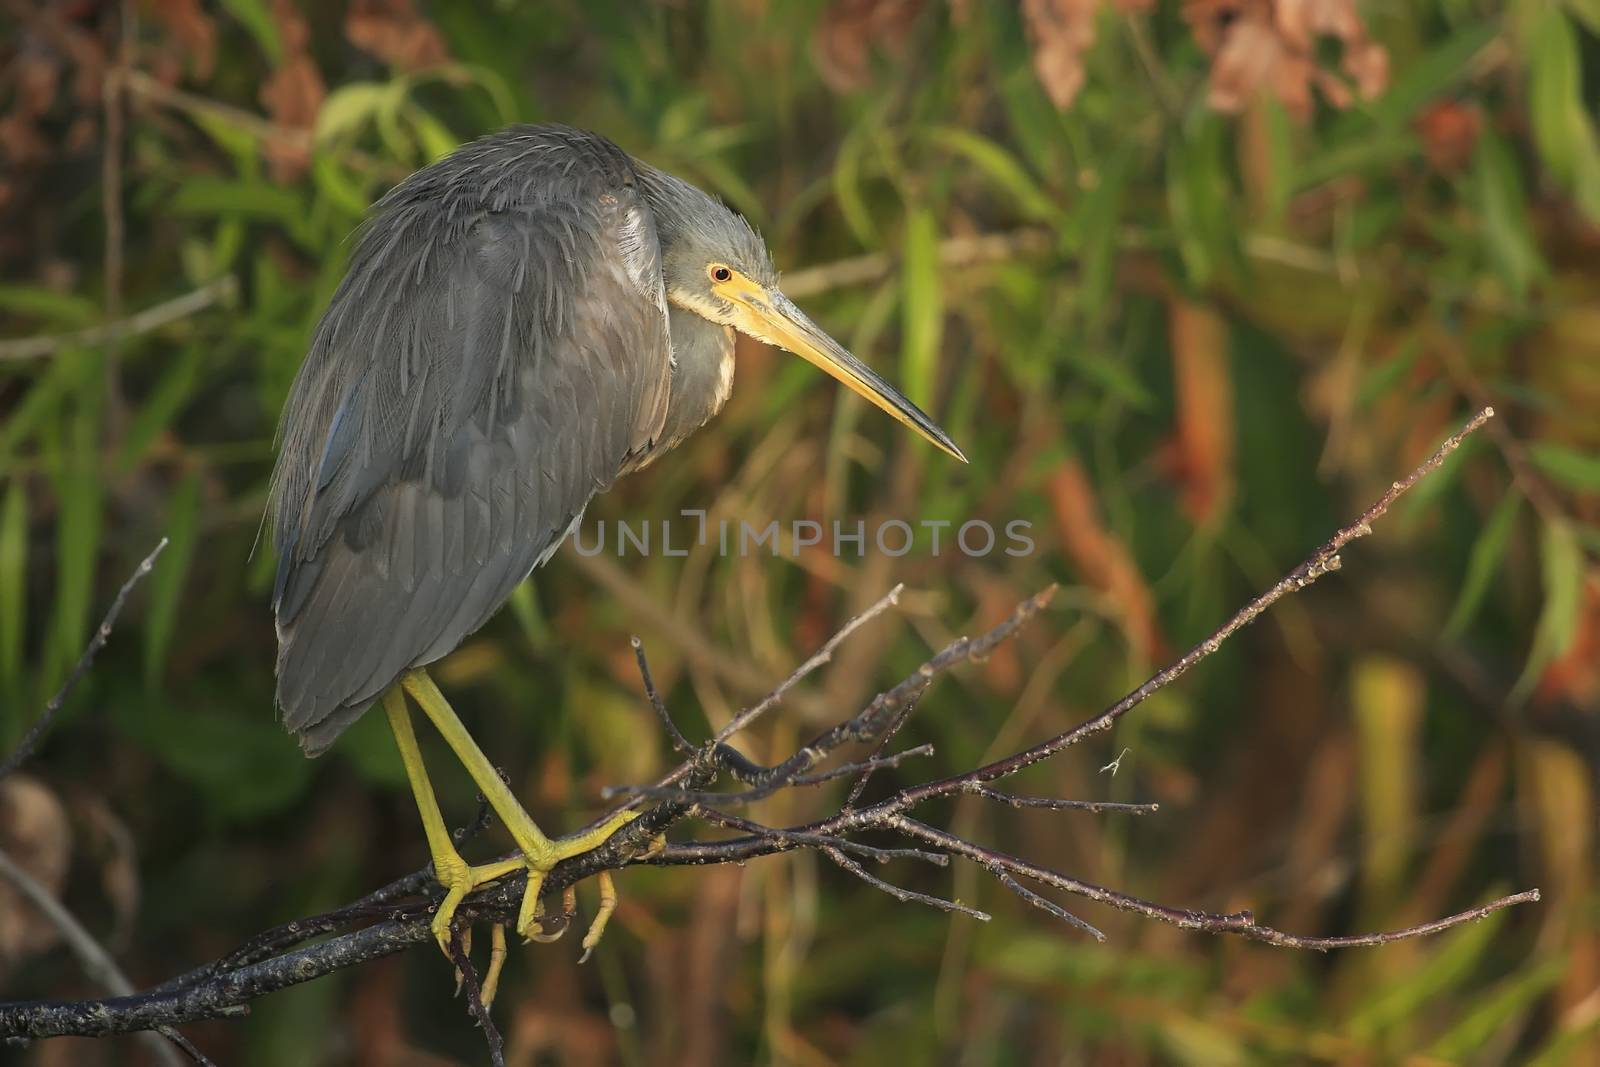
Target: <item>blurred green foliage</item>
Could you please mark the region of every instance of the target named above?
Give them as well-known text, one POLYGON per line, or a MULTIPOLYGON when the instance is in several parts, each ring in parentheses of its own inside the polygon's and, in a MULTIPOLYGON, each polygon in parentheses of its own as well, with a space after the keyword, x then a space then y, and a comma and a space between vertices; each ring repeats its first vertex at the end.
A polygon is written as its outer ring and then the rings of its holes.
MULTIPOLYGON (((644 780, 666 760, 634 675, 626 637, 642 635, 673 709, 692 730, 719 724, 896 581, 909 583, 905 612, 864 632, 749 748, 769 757, 915 667, 932 645, 988 625, 1049 580, 1066 585, 1050 615, 986 664, 940 683, 905 733, 939 753, 884 780, 956 771, 1062 729, 1107 704, 1302 558, 1484 402, 1502 417, 1352 550, 1341 573, 1280 607, 1098 744, 1028 773, 1026 788, 1053 795, 1162 801, 1161 815, 1141 820, 965 807, 926 814, 1055 868, 1175 905, 1243 908, 1294 932, 1334 934, 1409 924, 1536 884, 1545 901, 1430 940, 1323 957, 1209 939, 1098 911, 1105 947, 1052 923, 968 869, 883 872, 996 912, 984 927, 899 904, 804 854, 725 871, 633 871, 600 959, 578 970, 572 944, 515 951, 498 1013, 515 1063, 1584 1063, 1600 1055, 1596 770, 1600 748, 1600 6, 1589 0, 1059 2, 556 2, 224 3, 44 4, 9 29, 0 146, 0 316, 7 338, 67 334, 45 354, 0 359, 0 739, 14 744, 75 660, 111 591, 162 534, 173 544, 32 767, 80 823, 68 896, 143 982, 168 977, 272 923, 341 902, 424 862, 425 850, 385 727, 371 716, 313 764, 272 721, 271 551, 257 542, 278 410, 366 206, 406 172, 505 122, 555 120, 590 128, 718 194, 758 224, 808 309, 939 418, 973 460, 957 469, 787 356, 743 345, 734 399, 710 428, 591 508, 592 519, 658 522, 703 507, 714 521, 940 519, 1032 522, 1034 555, 884 554, 582 558, 568 547, 439 673, 476 733, 547 826, 577 823, 606 784, 644 780), (238 295, 106 344, 75 334, 229 277, 238 295), (107 135, 99 87, 124 41, 123 137, 107 135), (1297 53, 1285 26, 1295 10, 1354 24, 1297 53), (1388 66, 1366 93, 1344 69, 1376 42, 1388 66), (1094 38, 1081 52, 1050 38, 1050 10, 1094 38), (1240 26, 1256 32, 1254 76, 1238 70, 1240 26), (108 897, 137 919, 110 931, 108 897), (138 878, 110 879, 131 846, 138 878)), ((230 1064, 396 1062, 413 1045, 483 1056, 441 959, 420 952, 262 1001, 250 1020, 192 1028, 203 1047, 230 1064)), ((64 953, 15 965, 6 997, 82 992, 64 953)), ((427 738, 449 812, 466 818, 472 790, 427 738)), ((72 1046, 71 1062, 123 1062, 135 1046, 72 1046)), ((762 819, 800 818, 826 797, 772 799, 762 819)))

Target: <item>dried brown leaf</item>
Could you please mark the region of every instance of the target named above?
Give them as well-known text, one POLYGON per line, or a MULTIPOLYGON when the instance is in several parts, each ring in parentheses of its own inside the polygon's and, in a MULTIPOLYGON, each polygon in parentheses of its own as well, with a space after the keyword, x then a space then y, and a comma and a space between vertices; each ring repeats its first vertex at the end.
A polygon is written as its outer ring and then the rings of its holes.
MULTIPOLYGON (((28 775, 15 774, 0 782, 0 849, 51 893, 59 895, 67 875, 72 847, 71 831, 66 811, 52 790, 28 775)), ((0 973, 8 971, 23 960, 52 946, 60 937, 54 927, 8 883, 0 881, 0 973)))
POLYGON ((1274 96, 1296 117, 1304 120, 1310 117, 1317 92, 1333 107, 1348 108, 1357 96, 1368 100, 1382 93, 1388 83, 1388 54, 1385 48, 1371 40, 1353 0, 1189 0, 1182 11, 1201 47, 1213 57, 1208 103, 1216 110, 1235 114, 1262 93, 1274 96), (1342 71, 1354 86, 1317 64, 1316 49, 1319 39, 1332 36, 1343 45, 1342 71))
MULTIPOLYGON (((833 0, 818 21, 813 38, 813 52, 818 72, 825 83, 836 93, 857 92, 871 83, 871 57, 875 50, 897 57, 903 53, 912 29, 925 4, 925 0, 833 0)), ((954 17, 964 17, 958 9, 954 17)))
POLYGON ((1083 54, 1095 40, 1095 20, 1101 0, 1024 0, 1022 10, 1032 51, 1032 62, 1035 73, 1046 93, 1057 107, 1063 110, 1070 106, 1084 83, 1083 54))
MULTIPOLYGON (((293 0, 273 0, 272 13, 283 48, 283 59, 262 88, 261 99, 277 125, 310 132, 326 94, 325 84, 309 50, 310 33, 308 24, 293 0)), ((295 143, 286 139, 273 139, 263 146, 274 177, 281 182, 293 181, 308 169, 310 161, 310 143, 295 143)))
POLYGON ((147 5, 153 12, 157 20, 163 24, 188 58, 194 75, 199 80, 210 79, 214 66, 217 30, 214 20, 203 11, 199 0, 147 0, 147 5))
POLYGON ((1105 528, 1091 484, 1079 464, 1068 458, 1059 464, 1046 484, 1063 550, 1075 565, 1084 583, 1105 594, 1122 616, 1123 627, 1133 648, 1146 661, 1164 655, 1165 643, 1158 624, 1149 587, 1124 543, 1105 528))
POLYGON ((448 48, 436 27, 416 11, 412 0, 355 0, 346 15, 344 29, 347 39, 358 48, 401 70, 411 71, 437 65, 449 59, 448 48))
POLYGON ((1234 393, 1229 361, 1229 333, 1226 321, 1213 307, 1177 297, 1171 304, 1169 322, 1177 403, 1177 429, 1166 453, 1168 473, 1180 486, 1183 507, 1193 522, 1204 525, 1216 517, 1232 497, 1234 448, 1234 393))

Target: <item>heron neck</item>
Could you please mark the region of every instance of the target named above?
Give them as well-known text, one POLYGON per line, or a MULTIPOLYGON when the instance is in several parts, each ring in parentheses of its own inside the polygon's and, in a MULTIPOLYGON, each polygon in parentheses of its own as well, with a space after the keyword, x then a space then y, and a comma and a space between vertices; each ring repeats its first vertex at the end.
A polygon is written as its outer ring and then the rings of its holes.
POLYGON ((732 391, 735 338, 731 327, 712 322, 690 311, 674 306, 669 306, 669 326, 675 363, 670 389, 668 412, 659 441, 658 451, 673 447, 699 428, 722 408, 732 391))

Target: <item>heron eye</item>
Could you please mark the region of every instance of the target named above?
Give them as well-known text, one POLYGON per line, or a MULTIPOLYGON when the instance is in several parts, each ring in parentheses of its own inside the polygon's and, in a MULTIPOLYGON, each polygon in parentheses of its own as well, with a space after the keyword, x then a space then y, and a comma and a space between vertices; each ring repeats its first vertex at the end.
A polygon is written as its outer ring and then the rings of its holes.
POLYGON ((730 281, 732 277, 732 273, 731 269, 723 265, 712 265, 709 271, 710 276, 714 282, 723 283, 730 281))

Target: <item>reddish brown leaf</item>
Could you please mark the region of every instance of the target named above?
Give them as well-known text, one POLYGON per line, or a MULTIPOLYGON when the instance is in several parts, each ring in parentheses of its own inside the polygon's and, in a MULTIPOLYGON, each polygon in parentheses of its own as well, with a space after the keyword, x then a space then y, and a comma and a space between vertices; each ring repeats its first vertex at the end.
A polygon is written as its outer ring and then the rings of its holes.
POLYGON ((440 64, 450 57, 442 37, 432 23, 417 12, 411 0, 355 0, 346 15, 344 29, 347 38, 358 48, 401 70, 416 70, 440 64))
POLYGON ((1165 643, 1157 622, 1150 590, 1126 546, 1104 526, 1092 487, 1080 466, 1072 459, 1063 460, 1046 483, 1064 553, 1072 560, 1085 584, 1105 594, 1121 614, 1123 627, 1131 645, 1142 659, 1150 660, 1164 655, 1165 643))
MULTIPOLYGON (((278 125, 310 132, 326 93, 323 79, 309 51, 309 27, 293 0, 273 0, 272 12, 283 48, 283 59, 261 90, 262 102, 278 125)), ((310 162, 310 143, 299 144, 283 139, 274 139, 265 144, 264 149, 274 176, 280 182, 292 181, 304 173, 310 162)))
POLYGON ((1226 507, 1232 495, 1234 447, 1233 387, 1228 357, 1229 334, 1226 322, 1213 307, 1179 298, 1171 302, 1169 327, 1177 404, 1177 428, 1166 454, 1168 474, 1179 484, 1184 509, 1194 523, 1205 525, 1226 507))
POLYGON ((200 0, 147 0, 147 5, 168 31, 189 61, 194 76, 201 81, 210 78, 214 65, 216 37, 216 25, 212 18, 202 11, 200 0))
POLYGON ((818 72, 829 88, 838 93, 854 92, 866 87, 871 82, 871 56, 875 50, 897 57, 903 53, 912 28, 925 5, 925 0, 833 0, 817 23, 813 39, 813 50, 818 72))
POLYGON ((1188 0, 1183 13, 1201 47, 1213 57, 1208 103, 1216 110, 1235 113, 1261 94, 1275 96, 1293 115, 1304 120, 1311 115, 1315 90, 1335 108, 1348 108, 1356 95, 1368 100, 1380 94, 1388 84, 1388 51, 1368 38, 1366 28, 1352 0, 1188 0), (1315 57, 1318 41, 1331 36, 1342 43, 1342 70, 1355 87, 1318 65, 1315 57))
POLYGON ((1031 47, 1034 71, 1046 93, 1059 109, 1069 107, 1082 87, 1085 75, 1081 55, 1094 43, 1096 14, 1100 5, 1099 0, 1024 0, 1022 10, 1031 47))
POLYGON ((1482 127, 1481 116, 1477 109, 1454 101, 1442 101, 1425 110, 1414 122, 1429 163, 1438 171, 1449 174, 1460 173, 1471 159, 1482 127))
POLYGON ((1584 584, 1583 598, 1575 633, 1568 651, 1546 667, 1536 690, 1537 697, 1544 701, 1568 700, 1580 706, 1600 707, 1600 569, 1590 569, 1584 584))

